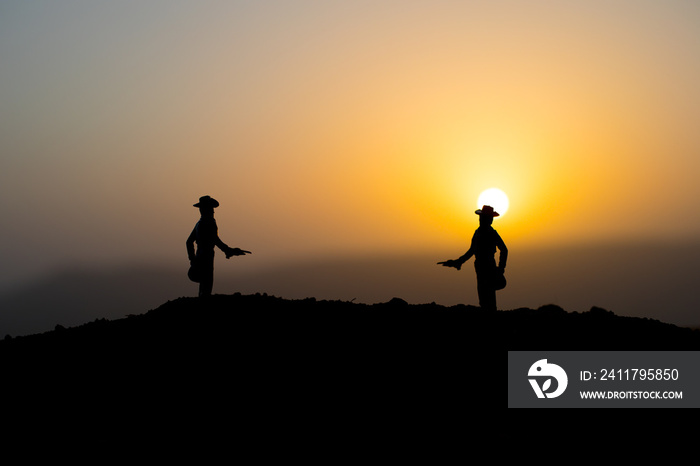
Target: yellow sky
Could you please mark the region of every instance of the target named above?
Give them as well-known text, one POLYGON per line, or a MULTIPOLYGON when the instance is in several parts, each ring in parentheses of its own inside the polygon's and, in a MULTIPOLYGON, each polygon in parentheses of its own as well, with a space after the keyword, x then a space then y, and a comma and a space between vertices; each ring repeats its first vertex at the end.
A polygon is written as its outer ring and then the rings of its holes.
POLYGON ((511 210, 494 225, 509 242, 523 247, 639 238, 655 240, 697 236, 700 232, 698 171, 700 142, 695 128, 700 112, 700 9, 693 1, 616 1, 376 2, 120 2, 116 6, 69 1, 0 6, 0 96, 4 101, 0 115, 2 213, 5 223, 3 255, 26 274, 60 262, 184 256, 184 241, 198 216, 192 205, 204 193, 221 201, 217 214, 222 238, 268 262, 302 256, 427 250, 463 252, 477 222, 474 212, 477 197, 485 188, 498 187, 510 196, 511 210), (16 249, 18 244, 34 252, 30 259, 16 249))

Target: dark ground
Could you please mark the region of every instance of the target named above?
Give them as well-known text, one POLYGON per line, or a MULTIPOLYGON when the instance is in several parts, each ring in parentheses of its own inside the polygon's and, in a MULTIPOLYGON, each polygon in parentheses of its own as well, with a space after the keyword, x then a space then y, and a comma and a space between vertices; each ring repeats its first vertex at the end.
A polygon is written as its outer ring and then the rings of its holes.
POLYGON ((76 327, 56 329, 45 333, 0 340, 3 399, 102 406, 111 399, 184 409, 223 410, 239 422, 264 423, 272 419, 286 419, 371 418, 409 419, 425 415, 464 419, 478 406, 506 407, 507 350, 700 350, 700 331, 679 327, 654 320, 619 316, 596 307, 585 313, 570 313, 556 306, 488 312, 472 306, 410 305, 401 299, 370 305, 344 301, 290 300, 262 294, 238 295, 215 295, 207 299, 180 297, 146 313, 115 320, 98 320, 76 327))

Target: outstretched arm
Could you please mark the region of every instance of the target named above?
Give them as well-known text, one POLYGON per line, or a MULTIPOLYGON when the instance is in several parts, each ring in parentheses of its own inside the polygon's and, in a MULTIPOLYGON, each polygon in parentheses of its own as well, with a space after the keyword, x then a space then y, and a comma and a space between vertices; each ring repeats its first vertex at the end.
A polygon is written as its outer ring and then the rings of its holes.
POLYGON ((251 254, 251 252, 249 251, 243 250, 239 248, 228 248, 225 252, 226 257, 227 259, 233 256, 239 256, 247 254, 251 254))
POLYGON ((442 265, 446 267, 453 267, 460 271, 462 265, 473 256, 474 252, 474 241, 472 237, 472 243, 467 251, 461 256, 457 259, 444 261, 436 263, 439 265, 442 265))
POLYGON ((215 245, 224 252, 227 259, 233 256, 239 256, 252 253, 249 251, 243 250, 239 248, 232 248, 225 244, 217 235, 215 241, 215 245))
POLYGON ((239 248, 232 248, 227 245, 222 241, 218 235, 218 228, 215 221, 212 218, 210 236, 213 241, 214 245, 224 252, 227 259, 233 256, 237 256, 241 255, 250 254, 250 251, 245 251, 239 248))
POLYGON ((217 235, 214 240, 215 246, 216 246, 225 253, 230 249, 228 245, 227 245, 219 238, 217 233, 217 235))

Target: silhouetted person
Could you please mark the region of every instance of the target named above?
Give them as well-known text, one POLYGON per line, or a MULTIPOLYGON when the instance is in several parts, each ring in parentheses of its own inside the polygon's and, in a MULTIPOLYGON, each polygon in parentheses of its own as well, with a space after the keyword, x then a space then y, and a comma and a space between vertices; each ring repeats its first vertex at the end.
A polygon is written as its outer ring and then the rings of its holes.
POLYGON ((227 259, 234 256, 249 254, 251 252, 236 248, 231 248, 221 241, 218 235, 218 228, 214 216, 214 208, 219 206, 219 202, 209 196, 202 196, 194 206, 199 208, 201 217, 190 234, 186 242, 187 252, 190 263, 190 268, 188 275, 192 281, 199 282, 199 297, 210 296, 212 292, 215 246, 222 250, 225 254, 227 259), (197 243, 196 254, 194 244, 197 243))
POLYGON ((457 259, 437 263, 447 267, 453 267, 460 271, 462 265, 474 255, 475 259, 474 263, 477 279, 477 288, 480 307, 484 309, 496 310, 496 289, 502 289, 505 285, 504 272, 508 254, 507 248, 497 231, 492 228, 493 218, 500 215, 490 206, 484 204, 483 208, 475 211, 479 218, 480 225, 473 235, 470 247, 466 253, 457 259), (495 255, 497 247, 500 253, 498 266, 496 266, 495 255))

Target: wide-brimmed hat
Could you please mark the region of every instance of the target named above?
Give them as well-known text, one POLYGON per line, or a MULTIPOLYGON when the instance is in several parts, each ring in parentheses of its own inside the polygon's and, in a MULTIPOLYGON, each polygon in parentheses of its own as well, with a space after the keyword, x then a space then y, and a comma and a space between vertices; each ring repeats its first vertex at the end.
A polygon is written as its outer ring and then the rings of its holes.
POLYGON ((482 208, 475 211, 476 214, 482 216, 480 215, 495 217, 499 216, 500 214, 494 211, 493 207, 486 205, 485 204, 482 208))
POLYGON ((208 207, 215 208, 219 206, 219 202, 207 195, 199 198, 199 202, 193 205, 195 207, 208 207))

